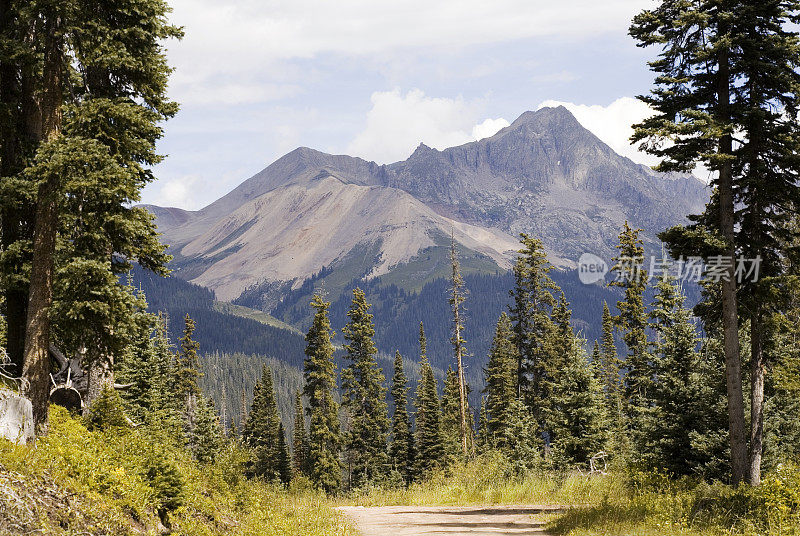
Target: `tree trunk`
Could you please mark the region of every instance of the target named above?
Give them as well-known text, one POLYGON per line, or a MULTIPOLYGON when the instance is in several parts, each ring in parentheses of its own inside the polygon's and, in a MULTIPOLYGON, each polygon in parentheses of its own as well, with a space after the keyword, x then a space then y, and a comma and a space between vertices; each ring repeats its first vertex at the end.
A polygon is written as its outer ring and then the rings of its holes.
POLYGON ((763 325, 760 304, 756 304, 754 313, 751 318, 751 414, 749 459, 750 463, 748 481, 752 486, 758 486, 761 481, 761 464, 763 447, 764 401, 765 371, 765 361, 763 349, 763 325))
MULTIPOLYGON (((726 242, 725 254, 731 261, 726 278, 722 279, 722 313, 729 424, 729 437, 731 452, 731 470, 732 482, 735 486, 743 481, 747 473, 747 449, 745 437, 745 426, 741 366, 739 351, 737 298, 736 294, 735 265, 734 203, 732 185, 732 166, 730 161, 724 161, 719 168, 718 190, 720 207, 720 229, 726 242)), ((717 86, 717 107, 716 112, 718 120, 725 125, 729 122, 730 91, 729 82, 730 73, 728 51, 724 50, 720 53, 717 86)), ((732 155, 732 138, 729 133, 720 137, 719 150, 721 155, 732 155)), ((721 35, 727 34, 727 29, 721 24, 719 31, 721 35)))
POLYGON ((88 380, 86 396, 84 402, 84 414, 87 414, 93 404, 100 396, 104 388, 114 388, 113 361, 103 351, 87 352, 94 353, 98 355, 90 355, 89 359, 85 360, 88 380))
MULTIPOLYGON (((466 458, 468 454, 468 439, 467 426, 465 381, 462 360, 463 347, 459 344, 457 352, 457 360, 459 387, 460 407, 460 426, 462 449, 463 454, 466 458)), ((460 327, 457 327, 456 330, 456 339, 460 341, 460 327)), ((458 313, 458 307, 456 307, 456 316, 457 326, 460 321, 458 313)))
POLYGON ((457 370, 459 389, 460 423, 460 429, 462 453, 465 459, 469 453, 467 423, 467 410, 466 391, 463 367, 463 361, 464 345, 461 337, 462 325, 460 306, 464 299, 462 291, 463 281, 460 270, 455 243, 453 234, 451 240, 452 290, 451 300, 453 308, 454 335, 453 341, 457 364, 457 370))
POLYGON ((49 314, 52 301, 54 262, 53 256, 55 248, 56 236, 55 230, 58 222, 57 199, 58 185, 52 180, 48 180, 39 188, 34 236, 33 255, 26 331, 23 376, 27 383, 26 395, 32 401, 34 422, 37 435, 46 434, 47 427, 50 381, 50 361, 48 351, 50 340, 50 327, 49 314))
MULTIPOLYGON (((43 434, 47 431, 50 377, 50 362, 48 350, 50 341, 50 323, 49 314, 52 303, 55 249, 58 226, 58 195, 60 188, 59 176, 50 176, 39 186, 35 216, 33 250, 25 344, 23 376, 27 383, 27 396, 31 399, 36 433, 43 434)), ((60 20, 57 14, 45 13, 45 39, 46 43, 43 74, 43 93, 41 99, 42 136, 45 141, 51 141, 59 135, 61 124, 62 84, 62 45, 58 35, 60 20)))

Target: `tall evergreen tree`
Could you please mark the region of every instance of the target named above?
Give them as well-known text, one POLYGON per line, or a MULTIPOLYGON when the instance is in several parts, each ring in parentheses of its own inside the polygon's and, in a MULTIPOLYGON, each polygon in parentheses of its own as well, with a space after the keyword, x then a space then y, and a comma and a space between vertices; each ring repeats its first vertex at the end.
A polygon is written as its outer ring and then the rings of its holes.
POLYGON ((510 419, 505 431, 506 436, 504 441, 506 445, 506 452, 513 469, 519 475, 524 475, 539 465, 542 458, 543 443, 538 430, 538 426, 527 408, 519 398, 515 398, 509 410, 510 419))
POLYGON ((514 341, 518 349, 517 382, 517 389, 524 403, 532 410, 535 421, 541 420, 541 407, 546 403, 542 388, 547 359, 546 340, 552 328, 550 314, 555 303, 552 292, 557 287, 548 274, 552 267, 548 261, 541 241, 522 233, 521 238, 522 247, 514 267, 515 288, 510 292, 513 302, 510 307, 510 315, 514 328, 514 341))
POLYGON ((282 454, 279 442, 279 432, 283 431, 278 411, 272 371, 264 364, 261 378, 254 389, 254 399, 243 432, 243 438, 246 444, 253 452, 252 473, 270 481, 282 479, 281 470, 282 454))
POLYGON ((426 340, 423 326, 421 322, 420 327, 420 345, 421 355, 420 378, 418 383, 415 404, 415 425, 417 454, 415 471, 419 479, 426 476, 434 470, 441 467, 444 460, 444 444, 440 421, 440 406, 435 377, 431 366, 427 359, 426 350, 426 340))
POLYGON ((622 365, 617 353, 614 332, 614 319, 610 312, 607 302, 604 301, 602 316, 602 348, 600 352, 600 361, 595 361, 600 370, 607 415, 610 426, 610 434, 608 447, 613 457, 626 458, 631 454, 625 417, 623 411, 623 403, 624 391, 621 374, 622 365))
POLYGON ((314 294, 311 304, 315 311, 312 324, 306 336, 306 358, 304 362, 304 375, 305 381, 304 394, 309 402, 308 413, 310 418, 309 437, 309 475, 314 485, 328 492, 336 491, 341 486, 341 471, 339 457, 341 442, 338 413, 338 405, 334 397, 336 386, 336 373, 333 357, 334 350, 331 341, 333 335, 328 315, 329 303, 324 301, 319 294, 314 294))
POLYGON ((195 323, 186 313, 183 334, 180 340, 180 345, 176 360, 175 376, 173 380, 175 397, 179 404, 183 417, 187 440, 193 437, 197 414, 197 401, 201 394, 198 382, 201 375, 199 358, 198 354, 199 344, 192 338, 196 327, 195 323))
POLYGON ((457 383, 459 398, 459 419, 458 423, 461 449, 464 457, 468 455, 470 448, 469 442, 470 434, 468 428, 468 413, 467 396, 463 361, 466 357, 465 341, 463 337, 464 330, 462 305, 466 298, 466 293, 455 243, 454 236, 451 236, 451 248, 450 252, 451 268, 451 284, 449 301, 453 315, 451 340, 453 347, 456 363, 457 383))
POLYGON ((704 474, 718 476, 708 472, 720 452, 717 439, 724 431, 724 413, 713 393, 721 393, 720 384, 703 363, 697 350, 698 340, 689 312, 683 305, 685 299, 674 277, 663 273, 656 286, 656 294, 650 315, 656 337, 653 359, 654 372, 650 407, 642 428, 633 437, 638 440, 641 459, 649 466, 666 470, 673 474, 704 474))
POLYGON ((651 374, 649 363, 647 333, 647 316, 645 310, 643 295, 647 285, 647 273, 644 267, 644 250, 639 236, 640 230, 631 228, 626 220, 623 230, 619 235, 618 256, 613 259, 615 263, 611 270, 616 273, 616 279, 609 284, 624 289, 624 298, 616 303, 619 313, 615 318, 615 324, 623 333, 622 337, 627 347, 628 352, 625 358, 625 407, 630 426, 636 426, 637 412, 646 406, 647 391, 651 374))
POLYGON ((621 369, 621 364, 617 354, 614 333, 614 320, 607 304, 604 300, 602 316, 602 346, 601 359, 599 363, 602 368, 604 391, 609 417, 618 424, 617 428, 622 429, 622 398, 623 394, 620 375, 621 369))
POLYGON ((6 111, 0 126, 0 145, 3 149, 0 189, 2 252, 0 271, 14 270, 19 275, 0 278, 8 303, 13 360, 28 380, 38 430, 46 427, 51 322, 71 324, 85 336, 91 395, 101 391, 97 384, 110 385, 115 351, 128 334, 126 317, 115 304, 103 310, 91 308, 91 292, 73 294, 62 291, 71 282, 96 293, 124 299, 114 276, 128 270, 130 259, 161 272, 167 259, 158 243, 153 219, 143 208, 131 208, 139 199, 140 190, 154 178, 148 167, 160 161, 154 146, 162 132, 157 123, 175 114, 177 106, 166 98, 167 68, 163 47, 165 38, 180 36, 180 30, 168 24, 166 3, 156 0, 131 0, 97 3, 74 1, 55 2, 43 1, 8 3, 1 9, 14 23, 3 27, 5 46, 0 54, 3 81, 0 98, 6 111), (75 317, 52 314, 53 302, 73 302, 61 308, 75 311, 75 317), (19 274, 31 273, 29 281, 19 274))
POLYGON ((189 442, 192 447, 192 452, 195 458, 202 463, 212 463, 215 459, 217 454, 222 447, 224 436, 222 428, 220 424, 219 418, 215 412, 213 403, 209 400, 202 396, 198 399, 197 406, 196 424, 189 442))
POLYGON ((373 339, 375 332, 371 314, 363 291, 357 287, 353 292, 352 304, 348 313, 349 321, 342 331, 345 339, 346 360, 350 363, 342 372, 343 406, 348 412, 350 428, 344 434, 344 447, 351 462, 350 486, 358 486, 386 475, 389 467, 387 453, 387 436, 389 425, 383 374, 376 361, 377 349, 374 344, 373 339))
POLYGON ((299 390, 295 396, 295 404, 294 425, 292 447, 293 459, 292 457, 293 471, 295 475, 306 475, 308 472, 308 466, 307 462, 308 456, 308 439, 306 429, 306 424, 302 399, 302 395, 299 390))
POLYGON ((502 450, 506 448, 505 440, 506 436, 506 429, 510 423, 510 410, 512 403, 517 397, 515 388, 516 384, 517 350, 513 342, 513 328, 510 319, 506 313, 502 313, 497 324, 485 374, 485 380, 486 386, 483 392, 486 394, 485 411, 487 421, 486 428, 481 432, 487 435, 489 444, 502 450))
POLYGON ((200 376, 200 364, 198 352, 200 344, 193 339, 194 332, 196 328, 196 324, 187 313, 184 319, 184 327, 182 336, 179 341, 180 345, 177 357, 177 363, 178 367, 175 382, 176 392, 180 398, 186 399, 191 396, 201 394, 198 383, 200 376))
POLYGON ((543 408, 542 431, 546 434, 557 453, 571 463, 584 464, 595 453, 603 449, 606 443, 608 424, 599 372, 595 364, 589 362, 584 350, 584 342, 575 335, 571 323, 571 310, 562 292, 553 313, 554 328, 547 346, 551 356, 548 361, 543 389, 547 400, 543 408))
POLYGON ((659 59, 649 64, 657 76, 653 92, 642 98, 657 114, 636 126, 634 141, 645 140, 644 148, 663 159, 658 169, 669 171, 691 170, 699 161, 715 173, 712 178, 714 193, 704 212, 687 227, 674 228, 662 234, 673 255, 698 255, 720 262, 719 299, 709 303, 713 312, 704 321, 708 323, 721 316, 727 387, 732 480, 735 484, 747 479, 753 484, 760 482, 760 472, 765 361, 763 337, 770 288, 781 278, 782 237, 797 232, 785 225, 800 200, 798 149, 800 142, 800 127, 797 122, 800 88, 798 32, 791 24, 796 21, 800 5, 795 0, 763 3, 725 2, 682 3, 669 0, 639 14, 634 20, 630 33, 643 47, 655 46, 660 49, 659 59), (749 318, 751 346, 751 410, 750 453, 746 440, 739 334, 741 304, 749 318), (762 256, 762 278, 738 282, 736 260, 737 255, 762 256))
POLYGON ((399 351, 395 354, 391 393, 394 409, 392 420, 390 455, 393 466, 403 477, 406 484, 410 484, 414 478, 415 452, 414 437, 408 412, 408 389, 407 380, 403 366, 403 359, 399 351))

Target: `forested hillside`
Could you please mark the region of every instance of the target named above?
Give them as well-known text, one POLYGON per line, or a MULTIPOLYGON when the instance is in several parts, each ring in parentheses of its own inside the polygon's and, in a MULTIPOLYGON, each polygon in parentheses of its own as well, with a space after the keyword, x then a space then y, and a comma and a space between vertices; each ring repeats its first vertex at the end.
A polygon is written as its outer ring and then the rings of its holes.
POLYGON ((228 314, 215 310, 213 291, 174 277, 160 277, 135 267, 132 273, 134 287, 140 287, 146 296, 150 312, 165 312, 169 318, 169 334, 173 341, 181 334, 183 317, 188 314, 195 320, 198 326, 196 337, 203 353, 221 352, 231 354, 236 353, 255 354, 273 357, 298 369, 302 367, 304 342, 302 336, 295 332, 267 325, 256 320, 228 314))

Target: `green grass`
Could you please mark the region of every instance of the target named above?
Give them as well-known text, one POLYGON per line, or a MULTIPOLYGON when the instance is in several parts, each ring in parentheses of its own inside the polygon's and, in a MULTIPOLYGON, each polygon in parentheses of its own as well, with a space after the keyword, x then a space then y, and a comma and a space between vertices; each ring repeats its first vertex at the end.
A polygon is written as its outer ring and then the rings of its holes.
POLYGON ((522 478, 511 475, 508 463, 499 455, 491 453, 466 463, 435 474, 426 481, 413 484, 407 488, 371 488, 355 492, 346 499, 351 504, 369 506, 400 505, 437 505, 458 506, 504 504, 567 505, 590 505, 624 493, 623 484, 618 477, 598 475, 591 476, 574 473, 553 474, 545 472, 529 474, 522 478))
POLYGON ((301 331, 293 326, 274 317, 262 311, 239 305, 224 302, 214 301, 214 310, 222 313, 249 319, 255 320, 266 325, 290 331, 297 334, 304 335, 301 331))
POLYGON ((183 485, 180 507, 164 516, 174 535, 225 535, 238 536, 317 535, 348 536, 355 533, 345 520, 329 506, 325 497, 306 490, 286 491, 259 481, 247 480, 241 476, 242 452, 232 447, 224 451, 214 465, 197 465, 182 448, 165 446, 165 442, 155 442, 150 434, 135 430, 113 432, 89 432, 79 419, 72 417, 61 408, 52 407, 50 433, 38 441, 36 447, 16 445, 0 439, 0 534, 36 533, 49 535, 106 534, 158 534, 163 529, 158 511, 164 504, 158 486, 148 473, 154 451, 175 468, 183 485))
MULTIPOLYGON (((391 271, 381 277, 382 284, 389 285, 394 284, 408 292, 419 293, 425 285, 439 278, 450 278, 452 269, 450 258, 450 238, 442 234, 436 234, 433 238, 435 245, 421 250, 417 255, 406 262, 393 267, 391 271)), ((499 269, 492 259, 482 254, 458 245, 459 261, 461 265, 462 275, 479 274, 496 274, 499 269)))

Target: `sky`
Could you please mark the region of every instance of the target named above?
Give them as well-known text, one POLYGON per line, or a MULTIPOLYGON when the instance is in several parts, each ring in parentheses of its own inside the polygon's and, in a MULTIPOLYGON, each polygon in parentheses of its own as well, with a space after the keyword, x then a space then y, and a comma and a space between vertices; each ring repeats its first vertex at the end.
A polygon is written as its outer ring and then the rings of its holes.
POLYGON ((167 42, 169 63, 174 67, 169 94, 182 106, 178 116, 167 122, 159 150, 168 157, 154 169, 158 179, 144 190, 142 202, 195 210, 212 202, 284 154, 300 146, 387 163, 406 159, 420 142, 441 149, 490 136, 526 111, 563 103, 581 122, 619 153, 651 166, 655 161, 627 143, 631 125, 651 113, 635 96, 649 91, 653 78, 646 65, 657 51, 639 49, 626 33, 634 14, 655 4, 647 0, 489 0, 333 0, 168 0, 173 8, 170 21, 185 28, 184 40, 167 42))

